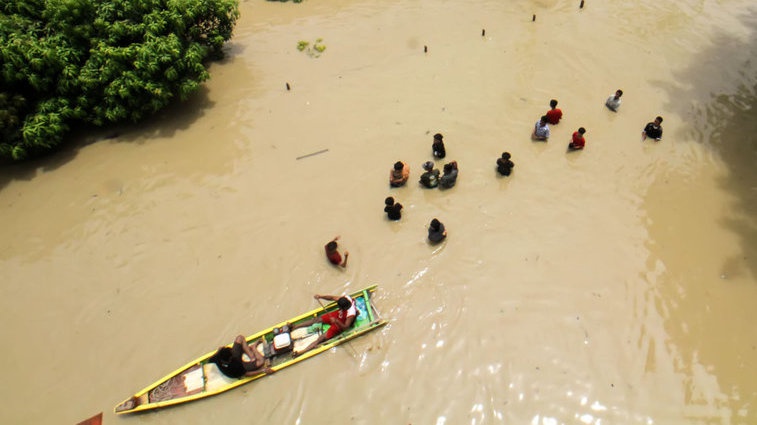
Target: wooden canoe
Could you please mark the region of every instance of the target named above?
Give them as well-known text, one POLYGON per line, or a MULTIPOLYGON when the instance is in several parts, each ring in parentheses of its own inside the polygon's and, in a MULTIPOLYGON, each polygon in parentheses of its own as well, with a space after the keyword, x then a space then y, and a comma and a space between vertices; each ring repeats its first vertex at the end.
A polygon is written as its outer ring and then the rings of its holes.
POLYGON ((78 423, 77 425, 101 425, 102 423, 102 412, 88 419, 78 423))
MULTIPOLYGON (((117 414, 137 412, 184 403, 222 393, 266 376, 264 372, 235 380, 222 374, 217 366, 208 360, 217 352, 213 350, 179 368, 135 394, 115 407, 113 411, 117 414)), ((339 335, 296 357, 292 353, 300 350, 308 345, 327 329, 329 325, 315 325, 308 328, 300 328, 290 333, 293 344, 293 350, 276 352, 273 345, 274 334, 287 324, 294 326, 311 318, 321 316, 338 308, 335 302, 310 311, 247 337, 247 343, 263 340, 263 354, 270 362, 270 368, 277 371, 307 359, 345 342, 385 325, 386 321, 381 318, 371 299, 378 286, 374 285, 349 295, 355 300, 359 313, 352 327, 339 335)))

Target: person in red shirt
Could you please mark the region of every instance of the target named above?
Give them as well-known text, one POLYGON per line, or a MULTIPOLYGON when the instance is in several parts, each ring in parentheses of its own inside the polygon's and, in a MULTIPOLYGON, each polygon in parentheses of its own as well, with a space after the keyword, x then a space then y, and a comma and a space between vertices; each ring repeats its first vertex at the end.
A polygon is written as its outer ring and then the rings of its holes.
POLYGON ((583 136, 586 131, 582 126, 577 131, 573 133, 572 137, 572 141, 569 143, 568 148, 570 150, 579 150, 585 148, 585 140, 583 136))
POLYGON ((562 112, 560 108, 556 108, 558 101, 553 98, 550 102, 550 106, 551 108, 546 114, 549 124, 555 125, 559 123, 559 122, 562 117, 562 112))
POLYGON ((345 251, 344 259, 342 262, 342 257, 337 249, 337 241, 340 236, 337 236, 325 245, 325 252, 327 259, 333 264, 345 268, 347 263, 349 252, 345 251))
POLYGON ((339 308, 322 316, 307 320, 295 326, 291 329, 306 327, 318 322, 329 325, 328 330, 322 334, 314 341, 302 350, 294 353, 296 357, 314 348, 321 343, 332 338, 333 338, 352 326, 358 313, 354 299, 346 295, 341 297, 330 295, 321 295, 317 294, 313 297, 317 300, 322 299, 330 301, 336 301, 339 308))

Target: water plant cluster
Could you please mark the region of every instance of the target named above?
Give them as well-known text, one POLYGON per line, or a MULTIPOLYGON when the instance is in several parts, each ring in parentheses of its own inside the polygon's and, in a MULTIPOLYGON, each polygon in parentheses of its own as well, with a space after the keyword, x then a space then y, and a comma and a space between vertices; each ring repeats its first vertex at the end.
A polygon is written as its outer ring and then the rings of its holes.
POLYGON ((326 50, 326 46, 323 42, 322 38, 318 38, 312 43, 302 40, 298 42, 297 48, 299 51, 307 53, 310 57, 318 57, 326 50))

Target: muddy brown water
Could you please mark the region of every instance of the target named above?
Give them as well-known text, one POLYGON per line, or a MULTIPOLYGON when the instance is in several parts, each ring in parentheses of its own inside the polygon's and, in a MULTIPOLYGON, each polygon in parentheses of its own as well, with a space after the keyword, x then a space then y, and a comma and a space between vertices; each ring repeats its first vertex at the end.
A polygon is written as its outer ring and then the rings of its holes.
POLYGON ((581 11, 577 1, 317 1, 293 2, 244 1, 227 60, 211 66, 212 79, 189 101, 106 140, 108 132, 84 134, 56 157, 3 170, 0 194, 0 313, 4 378, 0 424, 71 424, 104 410, 104 423, 443 424, 757 424, 757 335, 753 310, 757 297, 757 125, 754 116, 757 87, 757 7, 750 1, 587 1, 581 11), (316 306, 311 294, 345 292, 380 283, 377 302, 390 325, 351 343, 224 395, 143 415, 115 417, 113 406, 175 368, 242 333, 248 334, 316 306), (416 183, 436 131, 444 134, 449 158, 461 164, 458 185, 449 191, 423 190, 416 183), (528 134, 553 97, 566 114, 548 143, 531 143, 528 134), (323 258, 322 245, 336 234, 351 256, 346 270, 331 268, 323 258), (410 163, 412 181, 404 188, 388 189, 388 168, 398 159, 410 163), (447 225, 449 238, 434 248, 425 242, 426 224, 435 216, 447 225), (641 141, 640 129, 656 115, 664 116, 662 142, 641 141), (402 221, 389 223, 382 212, 384 197, 391 195, 405 206, 402 221), (517 166, 510 178, 497 177, 493 163, 507 149, 517 166), (566 154, 567 140, 579 126, 587 127, 587 149, 566 154), (318 58, 296 50, 297 42, 321 40, 328 47, 318 58), (604 99, 618 87, 626 91, 618 114, 604 109, 604 99))

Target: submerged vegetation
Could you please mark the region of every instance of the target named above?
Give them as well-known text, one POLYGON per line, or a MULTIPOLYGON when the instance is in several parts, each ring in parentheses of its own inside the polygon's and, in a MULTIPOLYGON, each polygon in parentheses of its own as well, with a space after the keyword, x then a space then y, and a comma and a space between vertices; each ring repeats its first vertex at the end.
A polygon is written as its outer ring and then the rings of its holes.
POLYGON ((238 0, 4 0, 0 6, 0 158, 19 160, 48 152, 61 144, 71 125, 76 122, 102 125, 129 120, 135 122, 163 108, 176 99, 187 99, 209 75, 204 65, 206 60, 221 58, 223 44, 230 39, 238 15, 238 0))

